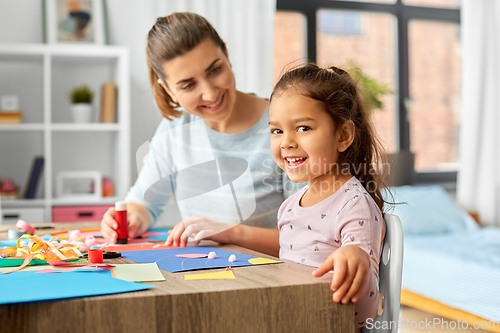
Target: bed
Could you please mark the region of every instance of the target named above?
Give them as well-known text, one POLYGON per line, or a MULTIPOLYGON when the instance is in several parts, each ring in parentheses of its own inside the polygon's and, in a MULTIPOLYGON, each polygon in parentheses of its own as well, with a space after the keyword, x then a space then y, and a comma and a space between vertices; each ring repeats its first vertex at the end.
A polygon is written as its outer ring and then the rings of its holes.
POLYGON ((405 202, 395 206, 394 210, 389 212, 399 216, 402 222, 404 237, 404 253, 401 304, 425 311, 454 320, 467 321, 471 328, 475 322, 485 322, 482 328, 495 332, 500 332, 500 229, 493 227, 480 227, 472 217, 455 204, 445 190, 437 186, 402 186, 392 188, 395 202, 405 202), (485 327, 489 320, 490 328, 485 327))

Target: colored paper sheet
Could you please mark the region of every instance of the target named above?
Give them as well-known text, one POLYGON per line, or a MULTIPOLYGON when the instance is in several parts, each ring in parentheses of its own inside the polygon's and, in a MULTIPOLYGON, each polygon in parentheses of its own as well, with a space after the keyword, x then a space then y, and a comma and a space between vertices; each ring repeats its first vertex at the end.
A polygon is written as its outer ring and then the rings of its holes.
MULTIPOLYGON (((5 246, 10 247, 17 247, 17 245, 18 239, 13 239, 9 240, 1 240, 0 242, 0 246, 3 247, 5 246)), ((50 235, 42 235, 44 236, 39 236, 43 239, 48 241, 50 240, 52 236, 50 235)), ((30 238, 21 238, 21 241, 25 241, 27 244, 30 240, 30 238)))
POLYGON ((149 263, 147 264, 116 264, 112 269, 115 274, 116 278, 123 280, 130 281, 140 282, 159 281, 164 281, 165 279, 161 272, 156 263, 149 263))
MULTIPOLYGON (((94 230, 90 231, 82 231, 80 234, 83 239, 84 239, 88 236, 92 236, 96 237, 95 240, 97 244, 103 244, 108 242, 106 239, 102 238, 102 234, 100 230, 94 230)), ((140 238, 133 238, 135 239, 130 238, 128 239, 129 243, 133 243, 152 242, 157 241, 157 239, 152 239, 148 238, 148 235, 158 235, 162 236, 162 233, 156 232, 147 232, 140 238)), ((43 235, 46 236, 50 236, 49 239, 50 241, 50 237, 55 236, 63 236, 67 238, 69 238, 69 232, 61 232, 63 233, 58 233, 54 235, 43 235)))
POLYGON ((4 275, 0 275, 0 304, 25 303, 39 301, 49 301, 79 297, 112 294, 142 290, 153 288, 154 286, 138 283, 125 281, 113 278, 110 271, 96 272, 88 272, 84 269, 72 272, 67 272, 63 274, 41 274, 31 271, 22 271, 4 275))
POLYGON ((168 231, 171 229, 157 228, 151 228, 142 236, 145 236, 149 238, 149 239, 162 240, 166 240, 168 237, 168 231))
POLYGON ((7 246, 8 247, 17 247, 17 239, 11 239, 9 240, 4 240, 0 241, 0 246, 3 247, 7 246))
POLYGON ((108 251, 116 252, 116 251, 120 252, 129 251, 153 250, 158 249, 168 249, 177 248, 179 247, 168 246, 161 244, 124 244, 120 245, 110 245, 101 247, 101 249, 108 251), (158 245, 161 245, 157 247, 154 247, 158 245))
MULTIPOLYGON (((141 236, 144 238, 129 239, 130 242, 148 242, 162 240, 166 240, 168 237, 168 229, 160 228, 151 228, 141 236)), ((5 247, 3 246, 12 247, 17 247, 17 238, 12 240, 0 240, 0 246, 5 247)), ((81 233, 82 237, 84 238, 89 235, 95 236, 102 237, 100 230, 95 230, 93 231, 86 231, 81 233)), ((50 240, 53 235, 49 234, 46 234, 40 237, 46 240, 50 240)), ((99 244, 106 243, 106 240, 102 238, 97 238, 96 241, 99 244)), ((70 234, 67 232, 56 234, 57 235, 62 235, 68 238, 70 234)), ((30 239, 26 239, 27 243, 30 239)))
POLYGON ((192 253, 193 254, 189 253, 191 254, 177 254, 176 257, 185 258, 204 258, 208 257, 208 254, 204 254, 192 253))
POLYGON ((248 260, 251 264, 256 265, 268 264, 281 263, 281 261, 277 261, 272 259, 263 258, 259 257, 260 258, 253 258, 248 260))
POLYGON ((185 280, 206 280, 225 279, 236 279, 232 270, 226 270, 224 271, 218 272, 202 273, 185 275, 185 280))
MULTIPOLYGON (((33 265, 31 264, 23 268, 22 271, 38 271, 47 268, 54 268, 54 267, 50 265, 45 261, 34 259, 32 259, 32 263, 34 260, 42 262, 40 263, 36 263, 33 265)), ((8 266, 4 266, 2 267, 0 263, 0 273, 11 270, 12 269, 11 267, 19 266, 21 265, 8 266)), ((73 263, 80 263, 89 262, 85 259, 81 259, 77 260, 71 261, 73 263)), ((23 259, 13 259, 15 260, 19 260, 23 261, 23 259)), ((61 269, 60 267, 56 269, 61 269)))
POLYGON ((122 251, 122 257, 140 263, 151 263, 156 262, 160 269, 171 272, 178 272, 203 269, 232 267, 247 266, 254 265, 247 260, 257 257, 210 247, 183 247, 177 248, 157 250, 135 251, 122 251), (208 255, 213 250, 217 256, 215 259, 203 258, 185 258, 175 257, 179 254, 200 253, 205 253, 208 255), (236 261, 232 262, 228 262, 228 258, 232 254, 236 255, 236 261))
MULTIPOLYGON (((14 267, 22 265, 25 260, 26 259, 14 259, 4 258, 0 258, 0 267, 14 267)), ((30 266, 33 265, 46 265, 47 261, 36 259, 32 259, 29 264, 30 266)))

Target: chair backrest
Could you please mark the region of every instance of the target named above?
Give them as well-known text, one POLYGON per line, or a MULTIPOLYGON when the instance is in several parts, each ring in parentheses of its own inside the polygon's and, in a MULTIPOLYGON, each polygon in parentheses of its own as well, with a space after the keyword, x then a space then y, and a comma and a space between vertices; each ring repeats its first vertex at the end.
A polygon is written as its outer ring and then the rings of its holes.
POLYGON ((384 294, 385 300, 385 307, 382 316, 376 318, 362 329, 364 333, 380 333, 384 332, 397 333, 399 324, 400 304, 403 256, 403 235, 401 223, 398 216, 391 214, 385 214, 386 232, 383 243, 379 271, 379 290, 384 294))

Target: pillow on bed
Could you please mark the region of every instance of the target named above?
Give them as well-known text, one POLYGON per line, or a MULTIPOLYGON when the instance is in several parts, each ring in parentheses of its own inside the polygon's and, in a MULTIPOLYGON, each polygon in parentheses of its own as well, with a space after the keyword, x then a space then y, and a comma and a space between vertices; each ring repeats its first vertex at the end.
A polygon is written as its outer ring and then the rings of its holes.
MULTIPOLYGON (((451 198, 444 189, 438 186, 402 186, 400 187, 392 187, 391 192, 394 197, 394 202, 403 204, 394 205, 394 209, 387 210, 387 213, 391 213, 396 215, 401 219, 404 235, 419 234, 444 233, 476 229, 479 227, 472 217, 453 202, 451 198)), ((384 197, 387 201, 392 202, 391 196, 384 192, 384 197)))

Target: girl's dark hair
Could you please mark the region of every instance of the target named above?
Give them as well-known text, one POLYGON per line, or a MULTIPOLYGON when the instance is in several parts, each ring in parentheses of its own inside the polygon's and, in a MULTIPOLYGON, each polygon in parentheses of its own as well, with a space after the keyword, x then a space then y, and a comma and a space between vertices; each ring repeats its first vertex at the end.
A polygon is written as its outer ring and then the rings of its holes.
POLYGON ((356 83, 347 72, 337 67, 321 68, 314 64, 310 63, 291 70, 285 73, 276 84, 271 95, 270 101, 289 89, 296 89, 298 93, 324 103, 325 109, 333 120, 336 129, 350 119, 355 125, 355 134, 353 142, 349 148, 340 154, 337 164, 347 170, 357 178, 372 197, 382 212, 385 201, 382 195, 382 189, 389 191, 384 181, 387 170, 383 164, 383 148, 376 136, 374 128, 370 118, 364 108, 356 83))
POLYGON ((153 89, 155 100, 163 116, 171 121, 172 117, 180 117, 182 112, 174 109, 179 107, 158 83, 158 79, 166 82, 162 66, 166 62, 191 51, 202 42, 209 39, 227 55, 226 46, 215 30, 207 20, 201 16, 193 13, 186 12, 184 13, 175 13, 165 17, 159 17, 154 25, 149 32, 146 51, 149 70, 150 82, 153 89))

